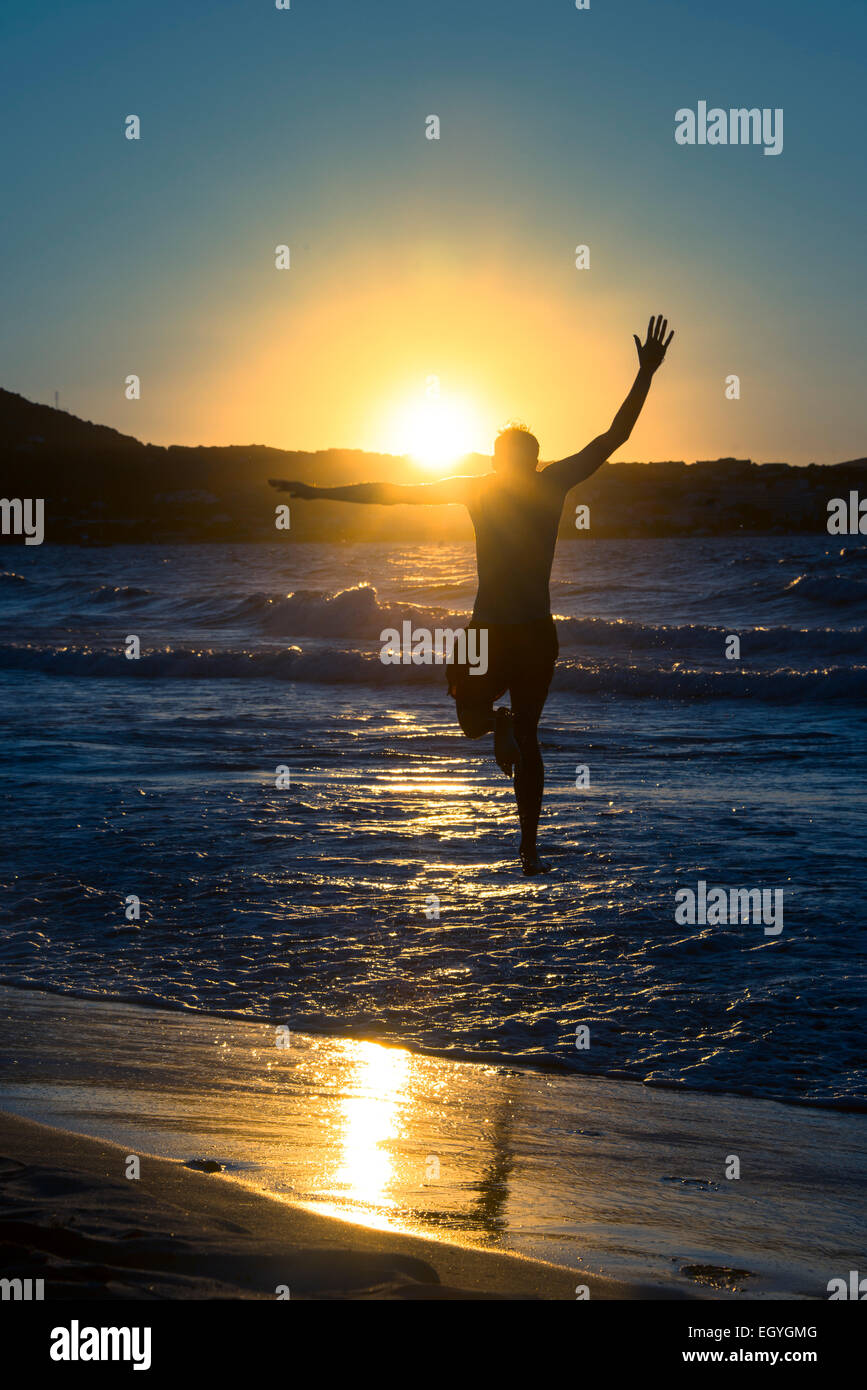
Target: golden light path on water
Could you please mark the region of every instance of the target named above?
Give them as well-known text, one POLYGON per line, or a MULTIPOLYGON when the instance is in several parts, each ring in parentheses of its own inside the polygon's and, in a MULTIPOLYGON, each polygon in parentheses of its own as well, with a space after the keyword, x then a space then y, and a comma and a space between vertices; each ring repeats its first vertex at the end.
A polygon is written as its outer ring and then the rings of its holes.
POLYGON ((385 1226, 390 1224, 388 1215, 399 1205, 390 1191, 396 1167, 392 1146, 401 1133, 401 1111, 409 1099, 406 1088, 411 1059, 408 1053, 366 1042, 351 1045, 356 1053, 351 1091, 341 1102, 343 1129, 338 1140, 339 1156, 334 1177, 335 1188, 341 1191, 343 1201, 358 1205, 368 1212, 370 1225, 385 1226))

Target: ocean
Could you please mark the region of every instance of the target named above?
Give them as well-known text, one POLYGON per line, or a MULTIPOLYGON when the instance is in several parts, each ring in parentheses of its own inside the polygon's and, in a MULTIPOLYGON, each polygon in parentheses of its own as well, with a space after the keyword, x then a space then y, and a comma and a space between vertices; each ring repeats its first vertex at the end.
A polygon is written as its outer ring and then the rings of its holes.
POLYGON ((472 547, 296 544, 288 535, 282 545, 5 548, 0 586, 2 842, 0 846, 0 982, 69 994, 270 1021, 309 1033, 390 1042, 463 1060, 629 1078, 653 1085, 728 1092, 848 1109, 867 1109, 863 895, 867 836, 862 787, 867 749, 867 546, 859 536, 560 541, 551 587, 562 657, 540 729, 547 776, 540 840, 555 869, 543 880, 519 874, 514 798, 485 741, 460 736, 441 666, 385 666, 378 657, 384 628, 459 626, 471 609, 475 575, 472 547), (760 921, 678 922, 676 893, 699 886, 781 891, 782 930, 773 935, 760 921), (140 659, 123 655, 129 636, 140 638, 140 659))

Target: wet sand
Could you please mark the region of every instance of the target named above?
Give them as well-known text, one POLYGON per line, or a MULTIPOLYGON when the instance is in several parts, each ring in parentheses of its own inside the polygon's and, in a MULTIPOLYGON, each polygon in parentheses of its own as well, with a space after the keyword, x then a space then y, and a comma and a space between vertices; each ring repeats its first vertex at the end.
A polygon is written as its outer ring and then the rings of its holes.
MULTIPOLYGON (((139 1179, 127 1179, 127 1147, 87 1138, 3 1113, 0 1117, 0 1241, 4 1278, 43 1279, 45 1299, 346 1299, 405 1300, 428 1299, 575 1299, 573 1273, 532 1261, 372 1230, 312 1214, 216 1176, 193 1171, 176 1162, 143 1156, 139 1179)), ((593 1280, 593 1298, 639 1297, 641 1293, 604 1280, 593 1280)))
POLYGON ((464 1291, 445 1296, 574 1297, 577 1283, 587 1284, 593 1297, 826 1297, 827 1281, 856 1267, 865 1238, 857 1172, 867 1127, 865 1118, 727 1096, 664 1091, 625 1081, 552 1075, 451 1061, 367 1042, 283 1032, 267 1024, 4 989, 0 993, 0 1048, 7 1061, 0 1090, 2 1108, 60 1128, 25 1130, 7 1117, 1 1151, 11 1162, 3 1187, 7 1220, 20 1221, 21 1202, 33 1204, 36 1226, 82 1231, 113 1246, 91 1262, 113 1269, 140 1238, 121 1241, 120 1228, 148 1231, 160 1264, 157 1296, 207 1296, 210 1285, 274 1298, 273 1270, 289 1261, 301 1297, 331 1297, 344 1275, 301 1249, 337 1248, 349 1258, 411 1256, 426 1268, 358 1267, 356 1296, 444 1296, 437 1287, 464 1291), (142 1155, 141 1182, 125 1179, 121 1159, 142 1155), (182 1166, 190 1160, 210 1161, 221 1170, 207 1175, 182 1166), (741 1178, 724 1176, 732 1155, 740 1158, 741 1178), (110 1142, 108 1147, 76 1138, 69 1130, 110 1142))

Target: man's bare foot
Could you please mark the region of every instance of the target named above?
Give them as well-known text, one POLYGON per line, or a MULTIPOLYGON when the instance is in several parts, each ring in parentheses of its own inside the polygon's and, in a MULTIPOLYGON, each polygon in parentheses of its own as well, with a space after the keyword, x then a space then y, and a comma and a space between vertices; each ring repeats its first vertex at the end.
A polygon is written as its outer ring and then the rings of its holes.
POLYGON ((519 749, 515 738, 511 711, 504 707, 496 709, 496 718, 494 734, 494 751, 497 764, 507 776, 512 777, 514 767, 520 758, 519 749))
POLYGON ((523 870, 525 876, 534 876, 549 873, 552 867, 551 863, 540 859, 538 851, 535 847, 532 851, 520 850, 520 857, 523 870))

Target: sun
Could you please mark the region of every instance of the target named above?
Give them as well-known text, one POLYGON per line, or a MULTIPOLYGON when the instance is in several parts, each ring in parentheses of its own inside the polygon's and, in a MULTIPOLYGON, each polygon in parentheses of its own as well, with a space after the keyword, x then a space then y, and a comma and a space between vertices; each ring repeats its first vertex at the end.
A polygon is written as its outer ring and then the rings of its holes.
POLYGON ((388 451, 409 456, 425 468, 442 470, 455 463, 467 453, 485 451, 484 427, 478 411, 467 401, 459 397, 429 390, 423 395, 406 402, 395 411, 390 422, 388 451))

